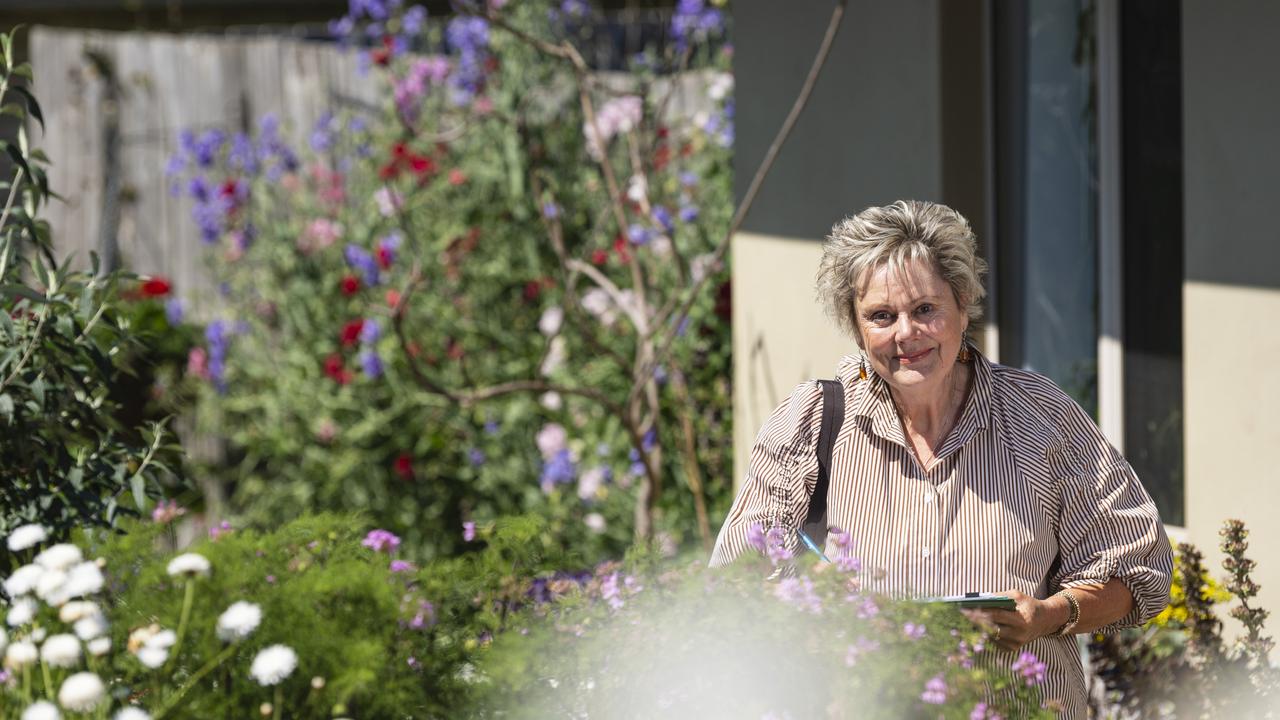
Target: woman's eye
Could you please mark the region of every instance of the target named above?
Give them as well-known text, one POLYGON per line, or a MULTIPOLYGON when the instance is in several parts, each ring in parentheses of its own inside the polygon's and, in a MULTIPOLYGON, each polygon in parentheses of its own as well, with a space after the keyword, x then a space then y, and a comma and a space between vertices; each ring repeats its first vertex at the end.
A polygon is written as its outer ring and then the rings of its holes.
POLYGON ((870 318, 874 323, 882 324, 890 321, 891 317, 889 313, 882 311, 871 314, 870 318))
POLYGON ((917 313, 921 315, 925 315, 930 314, 935 310, 934 306, 930 304, 923 304, 917 309, 917 313))

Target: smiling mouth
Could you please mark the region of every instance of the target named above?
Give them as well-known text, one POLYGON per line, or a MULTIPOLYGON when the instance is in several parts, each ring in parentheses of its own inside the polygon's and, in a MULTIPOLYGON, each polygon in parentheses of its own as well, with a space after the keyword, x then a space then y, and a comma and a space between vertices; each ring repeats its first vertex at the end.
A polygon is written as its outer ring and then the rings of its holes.
POLYGON ((895 357, 899 362, 908 364, 916 362, 925 358, 930 353, 932 349, 930 348, 911 355, 899 355, 895 357))

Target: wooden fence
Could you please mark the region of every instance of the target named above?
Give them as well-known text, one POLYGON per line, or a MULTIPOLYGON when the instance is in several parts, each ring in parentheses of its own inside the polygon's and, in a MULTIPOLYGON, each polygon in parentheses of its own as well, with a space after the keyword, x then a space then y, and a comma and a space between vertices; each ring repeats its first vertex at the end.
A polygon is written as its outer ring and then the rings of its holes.
POLYGON ((97 32, 36 27, 31 33, 31 55, 47 125, 46 135, 35 140, 53 160, 49 182, 67 201, 51 205, 48 214, 59 256, 75 251, 78 265, 87 266, 88 252, 97 248, 103 224, 104 199, 119 195, 118 241, 124 265, 135 271, 167 275, 184 294, 204 294, 211 286, 203 269, 205 248, 190 217, 189 200, 171 197, 164 167, 177 145, 178 130, 216 127, 229 132, 252 129, 262 115, 275 112, 282 121, 282 131, 295 147, 302 147, 312 126, 323 112, 346 103, 374 102, 376 87, 358 76, 354 54, 342 53, 333 44, 269 36, 250 37, 97 32), (101 70, 104 66, 112 69, 115 88, 101 70), (112 112, 119 132, 111 143, 112 112))

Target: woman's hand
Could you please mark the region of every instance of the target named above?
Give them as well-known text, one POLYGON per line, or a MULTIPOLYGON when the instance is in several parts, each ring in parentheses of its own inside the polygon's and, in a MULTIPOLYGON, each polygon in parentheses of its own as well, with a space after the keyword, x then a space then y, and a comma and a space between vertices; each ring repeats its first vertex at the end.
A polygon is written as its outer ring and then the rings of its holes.
POLYGON ((970 619, 992 632, 994 642, 1002 649, 1015 652, 1031 641, 1054 632, 1068 620, 1070 609, 1067 600, 1056 595, 1042 601, 1016 590, 1010 590, 998 593, 1016 600, 1015 610, 987 609, 967 610, 966 614, 970 619))

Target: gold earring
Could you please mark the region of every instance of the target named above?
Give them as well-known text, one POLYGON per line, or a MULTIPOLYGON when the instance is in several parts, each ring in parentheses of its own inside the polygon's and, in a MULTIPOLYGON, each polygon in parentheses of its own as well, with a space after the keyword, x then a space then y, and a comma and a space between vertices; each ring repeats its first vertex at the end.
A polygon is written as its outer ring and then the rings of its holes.
POLYGON ((969 348, 967 334, 967 330, 962 337, 962 343, 957 358, 959 362, 967 364, 972 360, 972 354, 969 348))
POLYGON ((864 363, 860 360, 859 367, 859 378, 864 381, 867 380, 867 376, 864 363))

